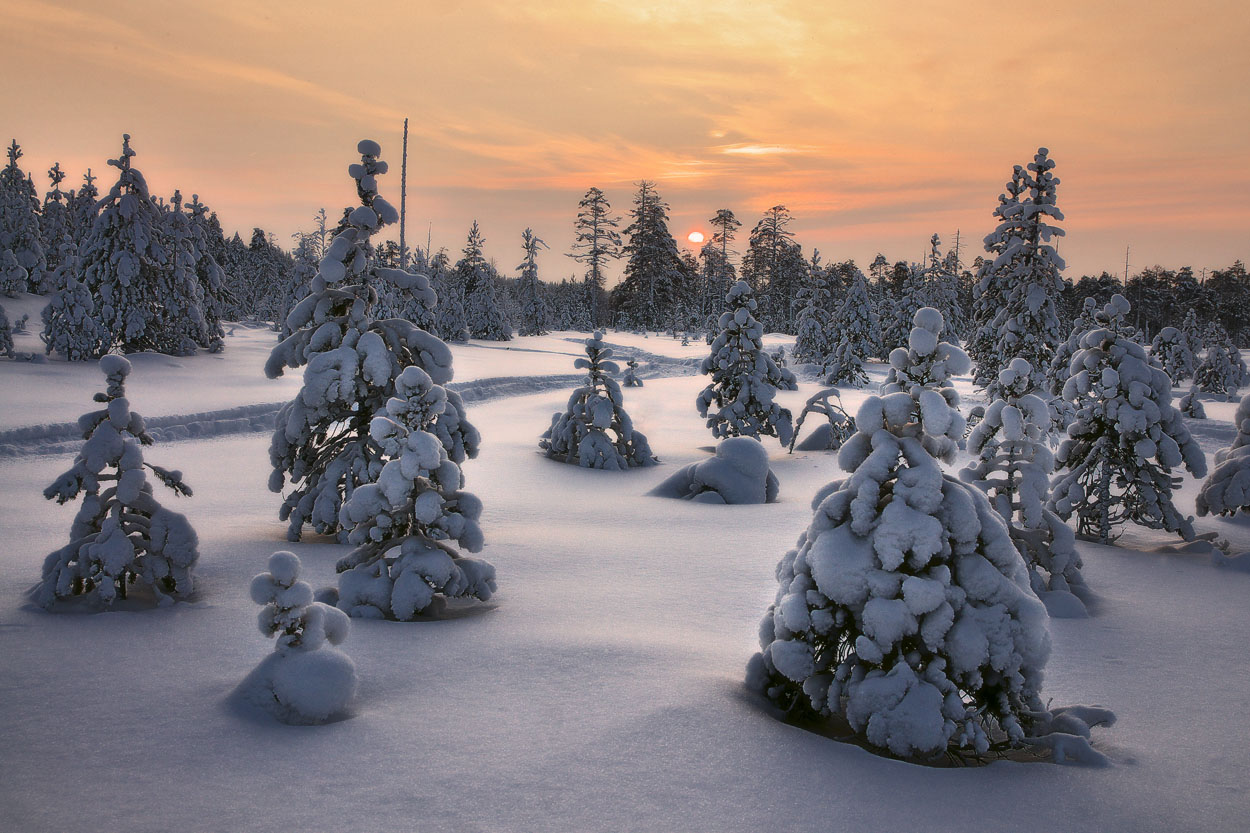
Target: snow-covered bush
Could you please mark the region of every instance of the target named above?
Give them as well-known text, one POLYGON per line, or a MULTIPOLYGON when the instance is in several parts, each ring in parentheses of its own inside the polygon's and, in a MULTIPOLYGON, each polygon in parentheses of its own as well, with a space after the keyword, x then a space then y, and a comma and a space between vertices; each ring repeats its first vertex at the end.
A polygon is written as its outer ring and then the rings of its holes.
POLYGON ((637 377, 638 362, 632 358, 626 361, 626 369, 623 376, 622 383, 623 387, 643 387, 643 381, 637 377))
POLYGON ((644 434, 634 430, 632 421, 624 409, 621 388, 610 375, 619 371, 618 365, 611 360, 612 350, 602 342, 603 333, 599 331, 585 341, 586 357, 575 359, 575 367, 588 371, 583 384, 574 391, 564 412, 553 414, 550 426, 540 439, 539 446, 549 458, 595 469, 621 470, 631 467, 652 465, 656 462, 644 434))
POLYGON ((844 715, 851 727, 871 744, 899 755, 931 755, 955 745, 983 752, 994 742, 1026 743, 1043 708, 1039 690, 1050 649, 1046 610, 1030 589, 1028 572, 1003 520, 979 490, 942 473, 938 460, 952 460, 965 427, 949 377, 970 369, 964 351, 937 339, 945 324, 936 309, 923 308, 916 313, 908 347, 891 353, 892 377, 879 395, 866 398, 856 418, 857 432, 841 448, 838 462, 851 476, 831 484, 816 495, 813 522, 776 568, 780 587, 759 628, 761 651, 748 663, 747 684, 790 712, 844 715))
POLYGON ((488 600, 496 588, 494 567, 484 560, 463 556, 457 548, 478 553, 484 542, 478 522, 483 505, 475 495, 461 490, 465 482, 459 464, 465 453, 451 454, 457 447, 476 450, 479 439, 477 432, 467 421, 459 397, 433 380, 421 367, 409 366, 395 379, 395 395, 386 402, 385 414, 373 417, 369 437, 381 450, 385 461, 376 482, 358 486, 342 506, 340 521, 355 549, 335 565, 340 575, 338 607, 355 617, 409 620, 426 611, 437 598, 467 597, 488 600))
POLYGON ((1150 347, 1150 354, 1168 374, 1174 386, 1180 384, 1183 380, 1192 376, 1195 370, 1195 359, 1184 333, 1174 327, 1161 328, 1152 341, 1150 347))
POLYGON ((146 477, 145 467, 178 495, 192 494, 179 473, 144 462, 141 446, 153 444, 140 415, 132 411, 125 393, 125 380, 131 370, 130 362, 117 355, 101 357, 99 366, 107 378, 107 390, 94 396, 105 408, 86 414, 79 419, 85 442, 72 467, 44 491, 44 496, 63 504, 83 494, 83 501, 71 528, 70 543, 46 557, 41 580, 34 593, 37 603, 50 608, 56 600, 79 596, 107 606, 138 588, 153 593, 158 604, 169 604, 172 596, 184 597, 194 589, 193 570, 198 558, 196 534, 185 516, 160 506, 146 477))
MULTIPOLYGON (((377 230, 399 219, 396 210, 377 192, 377 177, 388 170, 376 143, 365 139, 357 145, 363 160, 348 167, 362 205, 350 211, 319 264, 309 292, 286 318, 291 334, 274 348, 264 368, 268 378, 277 378, 287 369, 304 368, 302 390, 278 414, 269 452, 273 469, 268 487, 280 493, 288 479, 295 488, 284 498, 279 517, 289 521, 288 538, 298 541, 305 523, 323 535, 341 533, 340 507, 359 485, 375 480, 383 465, 379 448, 370 437, 370 423, 394 393, 394 379, 406 366, 419 365, 441 386, 452 379, 451 355, 446 345, 435 336, 402 319, 374 320, 372 313, 379 283, 386 280, 401 288, 425 293, 430 290, 425 276, 375 265, 370 238, 377 230)), ((476 442, 466 444, 454 432, 448 436, 447 454, 457 463, 476 453, 476 442)))
POLYGON ((1229 447, 1216 452, 1214 469, 1203 484, 1197 499, 1197 510, 1200 517, 1209 514, 1234 515, 1237 511, 1250 512, 1250 394, 1241 400, 1233 420, 1238 433, 1229 447))
POLYGON ((1051 417, 1045 396, 1034 390, 1035 377, 1027 361, 1016 357, 999 375, 997 388, 1001 397, 993 401, 967 439, 967 450, 977 458, 960 472, 960 477, 985 492, 994 508, 1007 523, 1012 537, 1028 566, 1033 590, 1045 601, 1052 612, 1083 612, 1083 604, 1070 594, 1072 587, 1084 587, 1073 531, 1045 506, 1049 496, 1049 478, 1055 465, 1048 441, 1051 417))
POLYGON ((1191 385, 1189 391, 1180 398, 1178 405, 1178 409, 1183 415, 1192 419, 1207 419, 1205 409, 1199 396, 1199 392, 1196 385, 1191 385))
POLYGON ((840 393, 837 388, 828 388, 818 392, 807 401, 794 427, 794 431, 789 446, 789 451, 793 452, 796 448, 801 451, 825 451, 838 449, 855 431, 855 421, 841 405, 840 393), (797 441, 806 419, 810 414, 819 414, 825 418, 801 443, 797 441))
POLYGON ((737 281, 726 296, 728 309, 720 316, 719 325, 721 331, 711 345, 710 355, 701 362, 700 373, 711 376, 711 382, 699 395, 696 403, 698 411, 716 438, 739 436, 776 436, 784 446, 788 444, 793 432, 790 412, 773 401, 778 389, 797 390, 797 383, 793 372, 779 367, 762 347, 763 328, 753 315, 758 305, 746 281, 737 281))
POLYGON ((341 644, 349 633, 350 621, 342 611, 313 600, 312 586, 300 579, 301 562, 292 552, 280 551, 270 555, 268 571, 254 576, 250 589, 252 600, 263 606, 258 618, 259 630, 267 637, 276 638, 275 649, 248 677, 240 687, 240 695, 267 710, 282 722, 292 724, 317 724, 339 716, 346 710, 356 690, 358 682, 354 664, 345 654, 328 646, 341 644))
POLYGON ((655 496, 690 500, 694 502, 714 504, 754 504, 776 502, 780 484, 769 468, 767 453, 757 439, 749 437, 735 437, 722 440, 718 445, 713 459, 687 465, 663 481, 648 494, 655 496))
POLYGON ((1182 464, 1197 478, 1207 473, 1203 451, 1191 437, 1179 412, 1173 407, 1171 382, 1167 374, 1129 334, 1133 331, 1126 321, 1130 303, 1118 293, 1094 318, 1094 326, 1080 338, 1080 348, 1070 362, 1071 375, 1062 396, 1077 409, 1056 455, 1059 471, 1054 479, 1048 508, 1066 520, 1076 514, 1079 532, 1107 544, 1117 536, 1117 529, 1127 521, 1180 533, 1187 541, 1193 538, 1192 518, 1184 518, 1171 502, 1172 489, 1179 483, 1172 470, 1182 464))

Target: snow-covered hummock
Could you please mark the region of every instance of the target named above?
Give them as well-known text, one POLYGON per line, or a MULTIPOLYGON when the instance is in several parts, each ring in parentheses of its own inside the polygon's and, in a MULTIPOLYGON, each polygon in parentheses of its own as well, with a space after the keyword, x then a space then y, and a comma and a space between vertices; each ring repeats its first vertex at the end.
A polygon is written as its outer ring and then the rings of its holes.
POLYGON ((1187 393, 1182 396, 1178 403, 1178 409, 1183 415, 1192 419, 1207 419, 1205 409, 1201 401, 1199 392, 1196 385, 1192 385, 1187 393))
POLYGON ((1217 396, 1230 398, 1235 395, 1244 380, 1245 366, 1239 352, 1228 337, 1226 332, 1218 324, 1214 323, 1209 328, 1206 339, 1206 349, 1204 357, 1194 374, 1194 381, 1199 390, 1217 396))
POLYGON ((1192 518, 1183 517, 1170 498, 1177 482, 1172 471, 1183 464, 1196 478, 1206 475, 1206 458, 1172 403, 1172 386, 1167 374, 1140 344, 1130 338, 1131 328, 1125 320, 1131 304, 1119 293, 1094 316, 1093 326, 1079 340, 1080 348, 1072 358, 1063 396, 1077 411, 1057 452, 1058 473, 1053 480, 1048 508, 1065 520, 1077 515, 1079 533, 1109 544, 1118 534, 1118 528, 1128 520, 1151 528, 1175 531, 1189 541, 1193 538, 1192 518))
POLYGON ((52 282, 58 287, 41 312, 43 328, 41 335, 47 354, 55 352, 69 361, 84 361, 98 358, 104 351, 104 336, 96 319, 94 303, 89 289, 76 279, 79 261, 74 248, 67 243, 63 248, 52 282))
POLYGON ((1174 386, 1193 375, 1195 368, 1195 358, 1183 332, 1174 327, 1169 326, 1161 329, 1152 340, 1150 347, 1150 354, 1168 374, 1174 386))
POLYGON ((789 447, 790 453, 797 449, 803 451, 825 451, 838 449, 855 431, 855 421, 842 406, 840 393, 837 388, 827 388, 818 392, 808 399, 795 425, 793 435, 789 447), (803 441, 796 443, 807 418, 812 414, 818 414, 824 417, 824 421, 820 422, 803 441))
POLYGON ((72 525, 69 543, 45 558, 41 582, 34 588, 34 599, 50 609, 58 599, 81 596, 106 607, 137 589, 154 594, 157 604, 165 604, 194 590, 193 570, 198 558, 197 536, 185 516, 160 506, 147 479, 145 467, 178 495, 192 494, 178 473, 144 462, 141 446, 153 444, 140 415, 131 410, 125 392, 125 380, 131 370, 130 362, 117 355, 100 358, 100 368, 107 378, 107 390, 94 396, 105 408, 86 414, 79 419, 85 442, 72 467, 44 491, 44 497, 64 503, 83 495, 82 504, 72 525))
POLYGON ((837 344, 826 360, 828 375, 826 382, 831 385, 847 384, 858 387, 865 385, 868 380, 863 368, 864 363, 871 354, 873 345, 879 341, 879 320, 872 303, 864 276, 857 270, 837 318, 839 337, 837 344))
POLYGON ((776 502, 779 490, 779 482, 768 466, 768 454, 759 441, 751 437, 735 437, 722 440, 717 446, 714 458, 687 465, 663 481, 648 493, 654 496, 682 499, 709 504, 755 504, 776 502))
POLYGON ((1234 417, 1234 424, 1239 432, 1229 447, 1216 452, 1214 459, 1215 467, 1202 486, 1197 499, 1197 510, 1200 517, 1209 514, 1232 515, 1239 511, 1250 512, 1250 394, 1241 400, 1234 417))
POLYGON ((410 620, 427 610, 437 598, 472 597, 486 601, 496 589, 495 568, 486 561, 462 555, 459 548, 478 553, 484 544, 478 521, 483 506, 476 496, 462 490, 464 479, 459 465, 466 453, 474 457, 479 441, 478 432, 467 422, 459 396, 436 382, 421 367, 408 366, 394 382, 395 395, 387 401, 385 412, 373 418, 369 433, 386 460, 375 482, 359 485, 342 506, 340 521, 355 549, 335 565, 340 574, 338 607, 354 617, 410 620))
POLYGON ((1046 610, 1030 588, 1028 571, 1002 520, 981 491, 942 473, 938 460, 952 460, 965 426, 949 376, 967 372, 970 362, 962 349, 937 340, 945 322, 934 308, 918 310, 908 347, 891 353, 893 377, 878 396, 867 397, 856 416, 857 431, 840 450, 839 463, 851 475, 816 494, 814 520, 777 567, 779 590, 759 628, 761 651, 748 663, 747 684, 787 711, 842 715, 871 744, 899 755, 934 755, 953 745, 983 752, 993 743, 1025 744, 1045 711, 1039 690, 1050 649, 1046 610))
POLYGON ((546 248, 545 242, 534 235, 532 229, 526 228, 523 233, 522 241, 525 254, 523 262, 518 266, 520 277, 517 290, 522 307, 518 335, 523 336, 543 335, 549 331, 547 305, 542 296, 539 284, 536 258, 539 247, 546 248))
POLYGON ((539 446, 549 458, 590 468, 614 470, 653 465, 656 461, 644 434, 634 430, 631 419, 624 409, 621 388, 610 375, 619 372, 619 366, 611 360, 612 350, 603 343, 603 333, 598 331, 585 341, 586 358, 575 359, 575 367, 587 370, 587 375, 581 386, 574 390, 563 413, 553 413, 550 426, 540 439, 539 446))
POLYGON ((697 396, 696 407, 716 438, 739 436, 776 436, 784 446, 788 444, 793 432, 790 412, 773 401, 778 389, 795 390, 797 385, 794 373, 778 366, 762 347, 763 328, 754 316, 757 304, 750 286, 744 281, 737 281, 726 296, 727 310, 720 316, 719 325, 721 331, 712 343, 709 356, 702 361, 700 373, 711 376, 711 383, 697 396))
POLYGON ((638 362, 633 358, 626 360, 626 368, 623 375, 622 384, 625 387, 643 387, 643 382, 637 375, 638 362))
POLYGON ((1084 613, 1084 604, 1070 590, 1084 587, 1073 531, 1045 506, 1049 496, 1049 478, 1055 465, 1048 441, 1051 417, 1046 397, 1033 388, 1035 378, 1026 360, 1016 357, 1000 374, 997 387, 1001 396, 990 404, 967 438, 967 451, 977 458, 960 472, 961 479, 978 487, 989 496, 991 504, 1008 524, 1012 536, 1029 569, 1032 589, 1046 602, 1053 615, 1084 613))
MULTIPOLYGON (((452 379, 451 354, 446 345, 435 336, 402 319, 375 320, 371 314, 381 280, 412 291, 429 292, 426 276, 376 265, 369 240, 376 231, 398 219, 398 212, 378 193, 377 177, 388 170, 376 143, 366 139, 357 145, 363 159, 348 168, 362 204, 350 211, 319 264, 308 295, 297 304, 286 320, 292 334, 274 348, 264 368, 269 379, 281 376, 287 368, 304 368, 302 391, 279 412, 270 448, 270 490, 280 493, 288 480, 295 488, 285 497, 279 515, 289 521, 288 538, 298 540, 306 523, 321 534, 341 533, 340 507, 359 485, 375 480, 384 462, 369 434, 371 421, 394 393, 394 378, 407 366, 418 365, 440 386, 452 379)), ((467 451, 460 437, 448 435, 447 455, 457 463, 477 452, 475 443, 467 451)))
POLYGON ((340 645, 349 634, 350 620, 342 611, 313 600, 312 586, 299 578, 302 563, 294 553, 279 551, 269 558, 268 571, 254 576, 250 589, 252 600, 263 606, 258 617, 259 630, 268 638, 276 637, 275 650, 240 685, 237 693, 247 701, 266 710, 282 722, 292 724, 318 724, 342 715, 349 705, 358 685, 354 664, 345 654, 326 645, 340 645))

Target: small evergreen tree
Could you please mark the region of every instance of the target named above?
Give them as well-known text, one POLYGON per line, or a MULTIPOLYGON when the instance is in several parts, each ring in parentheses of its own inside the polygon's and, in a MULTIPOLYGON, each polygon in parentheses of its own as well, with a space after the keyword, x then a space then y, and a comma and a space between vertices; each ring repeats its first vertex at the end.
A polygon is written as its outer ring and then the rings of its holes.
POLYGON ((26 272, 27 284, 16 291, 36 291, 42 285, 46 262, 38 214, 39 204, 33 183, 20 167, 18 161, 23 154, 15 139, 8 148, 8 162, 0 172, 0 252, 11 252, 16 263, 26 272))
POLYGON ((475 219, 470 230, 463 253, 464 257, 457 263, 455 268, 464 292, 464 309, 465 321, 470 337, 496 341, 506 341, 511 339, 511 328, 496 297, 494 270, 485 259, 483 252, 484 239, 475 219))
POLYGON ((1206 460, 1172 403, 1171 383, 1166 373, 1129 334, 1132 330, 1126 319, 1131 305, 1118 293, 1094 318, 1094 326, 1084 334, 1070 365, 1076 371, 1065 385, 1063 397, 1075 406, 1076 415, 1056 453, 1059 471, 1052 484, 1048 508, 1066 520, 1077 514, 1078 532, 1110 544, 1122 524, 1130 520, 1151 528, 1177 532, 1187 540, 1193 539, 1192 518, 1182 517, 1170 499, 1177 481, 1172 470, 1183 464, 1195 478, 1206 475, 1206 460))
POLYGON ((646 331, 658 331, 669 318, 682 293, 688 276, 675 242, 668 228, 668 206, 655 191, 655 183, 644 180, 638 183, 639 190, 635 198, 632 221, 625 231, 629 241, 623 250, 627 259, 622 282, 612 291, 614 309, 629 323, 646 331))
POLYGON ((797 383, 793 372, 778 367, 762 346, 763 328, 753 315, 757 306, 750 286, 744 281, 738 281, 726 297, 727 309, 719 319, 720 333, 711 345, 710 355, 701 363, 700 373, 711 376, 711 381, 698 397, 695 405, 716 438, 736 436, 777 436, 783 446, 789 444, 793 431, 790 411, 773 402, 777 390, 797 390, 797 383))
POLYGON ((539 446, 549 458, 594 469, 622 470, 632 467, 653 465, 657 460, 652 456, 645 434, 634 430, 632 421, 624 409, 621 388, 610 375, 619 372, 619 366, 611 360, 612 349, 604 344, 601 330, 585 341, 586 358, 577 358, 574 366, 588 371, 583 384, 573 392, 563 413, 554 413, 550 426, 540 439, 539 446))
MULTIPOLYGON (((357 145, 362 161, 349 167, 361 204, 351 211, 320 262, 309 293, 287 317, 292 334, 274 348, 264 368, 268 378, 276 378, 289 369, 305 368, 302 391, 279 411, 269 453, 273 469, 269 484, 271 491, 281 492, 288 479, 295 488, 285 497, 278 516, 289 521, 288 538, 298 541, 305 523, 319 533, 345 536, 340 523, 340 507, 358 486, 375 480, 383 465, 381 450, 369 434, 371 422, 394 393, 394 378, 406 367, 419 364, 439 385, 451 380, 451 353, 439 339, 403 319, 376 320, 371 316, 378 283, 386 279, 401 287, 429 288, 424 276, 378 266, 371 256, 370 238, 379 229, 398 220, 398 213, 377 191, 377 177, 388 170, 376 142, 364 140, 357 145)), ((465 453, 476 454, 475 444, 468 450, 458 432, 449 435, 448 455, 459 463, 465 453)))
POLYGON ((818 492, 813 522, 778 567, 779 591, 760 625, 761 652, 748 663, 747 684, 791 713, 840 714, 868 742, 898 755, 935 754, 953 745, 985 752, 1000 734, 1012 746, 1025 743, 1044 711, 1040 695, 1043 669, 1049 654, 1046 611, 1030 590, 1027 571, 1003 521, 979 490, 942 473, 938 461, 953 459, 965 426, 949 376, 968 371, 968 358, 958 347, 937 341, 945 323, 935 309, 918 310, 908 348, 897 348, 890 356, 893 378, 862 405, 856 418, 857 431, 839 452, 839 463, 851 476, 818 492))
POLYGON ((44 562, 41 583, 35 588, 35 601, 49 609, 56 600, 82 596, 107 607, 117 599, 126 599, 133 585, 151 592, 160 604, 170 603, 170 596, 186 597, 194 588, 193 571, 198 558, 196 534, 185 517, 162 507, 155 498, 145 468, 179 496, 192 494, 179 473, 144 462, 141 446, 153 444, 141 416, 130 409, 124 383, 132 368, 128 360, 111 354, 100 359, 100 368, 107 378, 107 390, 94 396, 105 408, 85 415, 79 420, 85 442, 72 467, 44 491, 44 496, 63 504, 83 494, 83 501, 70 531, 70 543, 49 555, 44 562))
POLYGON ((224 347, 225 334, 222 322, 226 310, 231 301, 226 288, 225 272, 215 256, 213 243, 214 231, 205 205, 199 201, 198 194, 194 194, 189 209, 191 255, 201 294, 201 311, 204 324, 199 344, 214 353, 220 352, 224 347))
POLYGON ((1192 376, 1195 370, 1195 360, 1183 332, 1171 326, 1161 329, 1151 342, 1150 354, 1168 374, 1174 386, 1179 385, 1183 380, 1192 376))
POLYGON ((1250 395, 1246 395, 1239 404, 1233 422, 1238 433, 1229 447, 1216 452, 1214 459, 1215 467, 1202 486, 1197 499, 1197 511, 1199 516, 1214 514, 1231 516, 1238 512, 1250 513, 1250 395))
POLYGON ((198 346, 210 344, 209 330, 203 314, 203 288, 197 270, 199 255, 194 227, 188 214, 183 210, 181 192, 176 190, 173 196, 171 208, 163 230, 168 241, 168 262, 162 274, 159 286, 163 301, 158 317, 160 334, 158 339, 164 351, 176 355, 192 355, 198 346))
POLYGON ((14 345, 12 337, 12 328, 2 305, 0 305, 0 355, 10 358, 14 358, 14 345))
POLYGON ((621 218, 612 214, 611 206, 605 194, 598 187, 591 187, 579 203, 577 219, 575 225, 576 237, 572 247, 573 251, 567 255, 587 267, 583 282, 585 313, 585 322, 589 325, 588 329, 598 326, 607 320, 603 302, 606 279, 604 270, 609 260, 620 259, 622 240, 617 228, 621 218))
POLYGON ((84 361, 98 358, 106 351, 105 338, 96 318, 93 298, 85 285, 75 279, 78 268, 78 257, 69 244, 65 244, 53 281, 60 286, 40 313, 44 325, 41 335, 47 354, 55 352, 69 361, 84 361))
POLYGON ((1225 398, 1235 395, 1243 380, 1244 366, 1239 353, 1221 326, 1213 321, 1208 328, 1205 338, 1206 348, 1203 360, 1195 371, 1194 380, 1198 389, 1206 393, 1225 398))
POLYGON ((643 383, 637 376, 638 363, 635 359, 631 358, 627 360, 622 383, 623 387, 642 387, 643 383))
POLYGON ((1032 589, 1040 595, 1047 591, 1065 591, 1084 585, 1072 530, 1045 506, 1049 496, 1049 478, 1055 464, 1048 442, 1052 422, 1046 396, 1032 388, 1035 377, 1026 360, 1016 357, 1001 373, 997 384, 1001 397, 993 401, 967 438, 967 449, 976 458, 960 472, 960 478, 980 488, 1005 522, 1029 569, 1032 589))
POLYGON ((815 252, 798 293, 798 299, 801 306, 797 319, 796 338, 793 354, 796 362, 826 365, 837 342, 828 308, 830 294, 826 284, 826 274, 819 264, 819 252, 815 252))
POLYGON ((41 243, 46 259, 45 281, 39 288, 42 293, 54 292, 62 285, 53 280, 53 276, 60 263, 66 246, 74 247, 74 241, 68 195, 60 188, 66 174, 60 169, 59 163, 55 163, 48 173, 52 187, 45 195, 40 218, 41 243))
POLYGON ((518 289, 522 305, 522 314, 518 334, 522 336, 543 335, 548 332, 548 309, 540 289, 536 259, 539 247, 546 248, 546 244, 534 235, 531 229, 527 228, 523 233, 522 239, 525 256, 523 262, 517 267, 521 274, 518 289))
POLYGON ((828 376, 827 383, 832 385, 845 384, 862 387, 869 379, 862 368, 879 338, 879 320, 873 307, 864 276, 856 269, 855 276, 837 317, 840 333, 838 344, 827 361, 828 376))
POLYGON ((1005 305, 1010 273, 1014 255, 1001 260, 1007 251, 1017 245, 1022 198, 1025 188, 1025 170, 1017 164, 1013 169, 1012 178, 1005 186, 1005 192, 998 197, 999 204, 993 213, 999 222, 995 230, 984 238, 984 247, 988 257, 983 259, 975 277, 970 327, 972 336, 968 344, 968 351, 973 363, 973 380, 976 385, 986 387, 995 379, 1000 369, 1007 365, 1007 357, 999 355, 999 334, 993 327, 993 322, 1005 305))

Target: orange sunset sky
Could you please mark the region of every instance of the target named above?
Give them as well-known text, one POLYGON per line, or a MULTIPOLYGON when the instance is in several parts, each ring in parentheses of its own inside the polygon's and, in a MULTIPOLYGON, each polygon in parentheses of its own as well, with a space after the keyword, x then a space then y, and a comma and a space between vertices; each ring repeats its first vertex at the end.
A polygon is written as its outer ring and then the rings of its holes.
POLYGON ((382 180, 383 193, 398 205, 401 120, 410 116, 409 238, 459 251, 472 218, 480 219, 491 255, 507 275, 521 258, 520 232, 528 225, 552 247, 539 263, 545 280, 566 278, 578 267, 566 257, 577 201, 589 185, 604 188, 619 214, 629 208, 635 179, 656 179, 680 243, 720 207, 732 208, 744 224, 738 250, 763 210, 779 202, 791 209, 804 251, 819 248, 827 259, 919 259, 934 231, 947 242, 961 229, 970 260, 993 225, 992 210, 1012 167, 1046 144, 1057 163, 1069 277, 1123 268, 1126 245, 1134 264, 1218 268, 1250 255, 1250 6, 1243 0, 1223 2, 1093 2, 1005 3, 574 0, 570 2, 234 2, 1 0, 2 139, 17 138, 42 193, 47 166, 58 159, 75 186, 88 165, 110 186, 107 164, 128 130, 153 193, 198 192, 231 231, 263 226, 285 245, 321 206, 333 216, 355 196, 347 171, 358 138, 378 139, 394 174, 382 180))

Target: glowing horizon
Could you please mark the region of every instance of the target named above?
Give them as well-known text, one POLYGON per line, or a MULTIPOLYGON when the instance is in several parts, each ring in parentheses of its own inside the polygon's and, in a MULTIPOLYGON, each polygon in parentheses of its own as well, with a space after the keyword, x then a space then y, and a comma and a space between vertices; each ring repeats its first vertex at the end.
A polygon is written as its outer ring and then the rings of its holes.
POLYGON ((323 206, 332 217, 355 196, 346 172, 358 138, 379 140, 393 172, 380 182, 384 194, 398 205, 401 122, 410 116, 408 238, 458 251, 472 219, 481 221, 489 254, 507 275, 520 259, 520 231, 530 225, 551 247, 539 263, 543 279, 555 281, 580 271, 567 257, 577 202, 591 185, 604 189, 618 214, 627 213, 637 179, 653 179, 671 210, 671 228, 679 241, 725 206, 744 223, 735 249, 768 206, 786 204, 805 252, 867 265, 879 250, 891 260, 919 260, 935 231, 948 246, 958 229, 969 261, 994 225, 991 213, 1014 164, 1025 164, 1043 144, 1057 163, 1068 277, 1122 270, 1126 245, 1134 266, 1219 268, 1250 255, 1250 139, 1250 17, 1237 1, 1169 5, 1053 3, 1040 18, 992 4, 952 7, 938 3, 823 4, 752 0, 655 4, 575 0, 537 4, 376 2, 371 16, 344 16, 342 7, 285 0, 171 6, 154 0, 85 4, 30 0, 7 9, 3 45, 5 135, 24 146, 23 166, 43 193, 46 168, 58 160, 75 187, 89 166, 106 189, 122 132, 129 132, 153 194, 198 193, 231 232, 263 227, 284 243, 323 206), (359 35, 362 47, 345 49, 344 31, 359 35))

